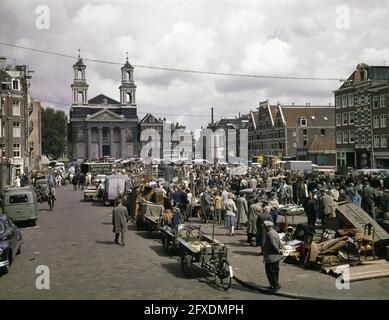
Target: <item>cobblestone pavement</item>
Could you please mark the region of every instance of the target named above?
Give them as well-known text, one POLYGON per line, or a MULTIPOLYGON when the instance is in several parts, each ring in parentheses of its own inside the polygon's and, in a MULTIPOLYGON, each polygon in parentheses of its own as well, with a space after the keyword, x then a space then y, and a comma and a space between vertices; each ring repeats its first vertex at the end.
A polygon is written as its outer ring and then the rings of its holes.
POLYGON ((9 274, 0 277, 0 299, 168 299, 281 299, 249 290, 234 282, 228 291, 212 287, 207 281, 208 274, 197 268, 189 278, 184 278, 181 273, 180 264, 177 257, 169 257, 164 254, 159 240, 146 238, 144 232, 139 232, 133 229, 127 232, 127 244, 124 248, 113 244, 113 236, 111 222, 111 214, 112 208, 99 206, 97 203, 83 202, 81 191, 73 191, 70 186, 57 189, 57 201, 53 212, 47 211, 47 204, 41 204, 37 227, 22 228, 23 242, 22 253, 16 257, 9 274), (35 272, 38 265, 47 265, 50 270, 50 290, 37 290, 35 283, 38 276, 35 272))

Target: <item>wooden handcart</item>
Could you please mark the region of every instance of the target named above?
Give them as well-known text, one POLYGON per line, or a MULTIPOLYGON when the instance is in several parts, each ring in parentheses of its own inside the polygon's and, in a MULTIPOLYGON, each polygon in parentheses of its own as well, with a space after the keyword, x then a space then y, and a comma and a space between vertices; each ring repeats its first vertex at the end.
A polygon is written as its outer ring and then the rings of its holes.
POLYGON ((163 249, 167 254, 170 250, 168 249, 179 247, 178 239, 180 238, 193 237, 197 237, 201 227, 201 225, 193 224, 190 225, 186 224, 180 224, 173 228, 172 226, 165 225, 160 228, 161 232, 161 238, 163 249))
POLYGON ((179 247, 181 252, 181 265, 182 271, 185 276, 189 276, 192 264, 196 264, 203 269, 205 269, 214 276, 214 283, 218 285, 227 291, 230 288, 233 276, 232 268, 227 260, 228 248, 225 244, 222 244, 206 235, 200 230, 197 235, 189 231, 187 237, 178 238, 179 247))

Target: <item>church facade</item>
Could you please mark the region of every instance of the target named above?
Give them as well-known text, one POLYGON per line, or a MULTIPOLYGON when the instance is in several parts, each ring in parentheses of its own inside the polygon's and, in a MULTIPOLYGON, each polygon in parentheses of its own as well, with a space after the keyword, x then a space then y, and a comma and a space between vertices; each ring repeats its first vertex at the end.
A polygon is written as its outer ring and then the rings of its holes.
POLYGON ((85 74, 86 66, 80 56, 77 62, 73 65, 74 77, 72 87, 72 104, 70 111, 68 129, 68 155, 70 160, 93 160, 100 159, 104 157, 120 158, 137 157, 139 152, 138 131, 138 119, 136 101, 136 86, 134 82, 133 74, 134 68, 127 60, 121 69, 120 102, 101 94, 89 100, 88 99, 88 86, 85 74))

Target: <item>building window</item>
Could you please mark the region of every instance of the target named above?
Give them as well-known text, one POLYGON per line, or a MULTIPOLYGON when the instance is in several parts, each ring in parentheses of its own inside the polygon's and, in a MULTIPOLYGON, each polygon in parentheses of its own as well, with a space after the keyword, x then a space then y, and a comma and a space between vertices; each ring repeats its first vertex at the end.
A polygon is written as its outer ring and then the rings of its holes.
POLYGON ((20 157, 21 155, 21 145, 19 144, 13 144, 13 157, 20 157))
POLYGON ((320 134, 322 135, 320 136, 325 136, 325 129, 321 129, 320 134))
POLYGON ((347 95, 342 95, 342 106, 343 108, 347 107, 347 95))
POLYGON ((13 137, 21 137, 20 124, 21 123, 15 122, 13 124, 13 137))
POLYGON ((342 113, 342 120, 343 126, 347 126, 348 124, 348 114, 349 113, 346 112, 342 113))
POLYGON ((20 110, 20 101, 14 101, 13 104, 13 115, 15 116, 19 116, 21 115, 20 110))
POLYGON ((373 108, 375 109, 379 108, 379 100, 378 96, 374 96, 373 99, 373 108))
POLYGON ((300 118, 300 126, 307 126, 307 118, 304 116, 300 118))
POLYGON ((381 108, 385 108, 386 104, 386 96, 387 95, 384 94, 380 95, 380 106, 381 108))
POLYGON ((380 127, 382 128, 386 128, 386 118, 387 120, 386 114, 381 114, 380 117, 380 127))
POLYGON ((382 136, 381 134, 381 148, 387 148, 387 135, 383 134, 382 136))
POLYGON ((305 139, 303 141, 303 145, 304 147, 307 146, 308 141, 305 139))
POLYGON ((374 115, 373 118, 373 128, 379 128, 380 126, 379 127, 380 123, 380 120, 379 115, 374 115))
POLYGON ((341 108, 341 96, 336 96, 335 99, 335 107, 337 108, 341 108))
POLYGON ((343 144, 348 144, 348 131, 343 131, 343 144))
POLYGON ((337 137, 337 144, 342 144, 342 132, 340 131, 338 131, 336 135, 337 137))
POLYGON ((0 117, 0 137, 3 137, 2 121, 0 117))
POLYGON ((348 96, 348 106, 352 107, 353 105, 354 107, 354 95, 353 93, 349 93, 348 96))
POLYGON ((307 136, 307 129, 303 129, 303 136, 307 136))
POLYGON ((375 148, 379 148, 380 146, 380 136, 378 135, 374 135, 374 146, 375 148))
POLYGON ((336 116, 336 126, 338 126, 338 127, 342 125, 342 115, 341 113, 337 113, 336 116))
POLYGON ((369 106, 370 102, 370 96, 369 95, 365 95, 364 101, 366 105, 367 103, 369 106))
POLYGON ((350 130, 349 133, 349 143, 355 143, 355 131, 350 130))
POLYGON ((354 115, 354 111, 350 111, 352 112, 349 112, 349 125, 354 125, 355 121, 354 123, 354 117, 355 117, 354 115))
POLYGON ((20 89, 20 81, 16 79, 13 79, 12 82, 12 90, 14 90, 19 91, 20 89))

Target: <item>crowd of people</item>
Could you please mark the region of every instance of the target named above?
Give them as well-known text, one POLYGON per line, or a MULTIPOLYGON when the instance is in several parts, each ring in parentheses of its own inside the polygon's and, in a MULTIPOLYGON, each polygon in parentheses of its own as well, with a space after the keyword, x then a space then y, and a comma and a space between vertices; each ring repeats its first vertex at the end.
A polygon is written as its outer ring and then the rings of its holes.
POLYGON ((201 206, 206 221, 215 219, 217 223, 225 224, 229 229, 229 234, 234 237, 234 230, 246 228, 249 244, 259 246, 263 243, 263 230, 262 226, 264 221, 271 221, 277 226, 279 211, 280 207, 293 205, 302 207, 306 213, 309 226, 314 230, 319 221, 323 226, 330 224, 335 215, 337 204, 349 202, 358 205, 374 219, 381 219, 385 213, 389 212, 389 178, 381 175, 362 174, 355 171, 350 172, 344 175, 292 172, 254 167, 249 168, 244 175, 236 175, 231 167, 219 165, 177 166, 175 180, 157 186, 163 189, 164 196, 171 199, 172 205, 179 208, 185 220, 194 214, 196 198, 201 206))

